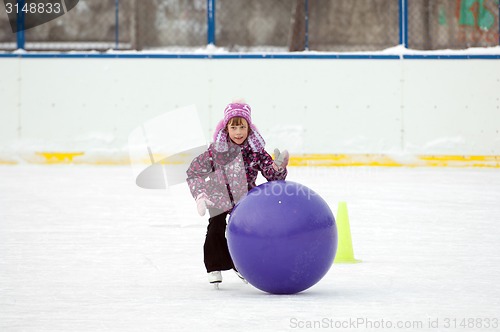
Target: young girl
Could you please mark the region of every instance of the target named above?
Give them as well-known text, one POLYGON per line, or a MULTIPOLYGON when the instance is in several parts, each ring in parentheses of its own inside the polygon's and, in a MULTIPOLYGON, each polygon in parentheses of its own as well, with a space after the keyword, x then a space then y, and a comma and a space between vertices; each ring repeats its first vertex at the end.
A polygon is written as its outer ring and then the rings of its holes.
POLYGON ((204 216, 207 208, 210 216, 204 247, 204 261, 210 283, 220 283, 222 279, 221 271, 233 269, 237 272, 229 252, 225 235, 227 217, 231 212, 236 203, 245 197, 246 193, 256 185, 256 179, 259 171, 269 181, 285 179, 287 175, 288 153, 285 149, 281 154, 277 148, 275 152, 276 161, 265 151, 265 141, 251 121, 251 109, 248 104, 240 103, 231 103, 225 108, 223 119, 218 123, 214 135, 214 142, 209 146, 208 150, 193 160, 187 172, 187 181, 191 192, 196 201, 199 215, 204 216))

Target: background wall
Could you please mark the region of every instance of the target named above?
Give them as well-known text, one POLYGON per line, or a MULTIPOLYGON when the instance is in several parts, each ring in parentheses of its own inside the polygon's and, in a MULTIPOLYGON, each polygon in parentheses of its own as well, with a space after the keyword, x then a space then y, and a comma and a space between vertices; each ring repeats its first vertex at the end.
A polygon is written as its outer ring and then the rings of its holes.
MULTIPOLYGON (((128 158, 127 140, 131 131, 148 119, 187 105, 196 105, 205 135, 209 140, 226 104, 235 98, 243 98, 253 107, 253 119, 268 141, 268 150, 273 151, 274 147, 287 148, 295 155, 308 154, 382 154, 399 157, 422 155, 468 155, 493 156, 500 155, 500 62, 496 60, 465 60, 275 59, 139 59, 23 58, 2 58, 0 64, 0 160, 31 159, 39 151, 80 151, 93 161, 128 158)), ((190 123, 178 123, 189 131, 190 123)))

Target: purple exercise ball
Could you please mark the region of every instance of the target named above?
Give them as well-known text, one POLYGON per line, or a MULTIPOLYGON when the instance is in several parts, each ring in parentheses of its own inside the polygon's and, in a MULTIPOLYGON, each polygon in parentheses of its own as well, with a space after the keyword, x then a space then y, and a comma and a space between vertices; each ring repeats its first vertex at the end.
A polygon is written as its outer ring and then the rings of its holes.
POLYGON ((236 267, 251 285, 263 291, 274 294, 293 294, 308 289, 322 279, 332 266, 337 247, 337 230, 334 216, 328 205, 317 193, 305 186, 291 181, 270 181, 255 187, 235 207, 230 216, 227 231, 227 239, 230 253, 236 267))

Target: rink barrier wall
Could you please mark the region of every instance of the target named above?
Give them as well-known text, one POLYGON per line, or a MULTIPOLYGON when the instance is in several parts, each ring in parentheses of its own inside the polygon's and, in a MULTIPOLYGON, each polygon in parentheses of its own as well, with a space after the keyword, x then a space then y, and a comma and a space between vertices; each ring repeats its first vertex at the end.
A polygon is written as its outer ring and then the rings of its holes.
POLYGON ((4 103, 0 112, 0 164, 34 163, 39 164, 68 164, 125 165, 130 163, 126 149, 127 136, 134 127, 159 114, 194 102, 200 110, 201 121, 209 138, 224 105, 230 98, 244 96, 254 108, 254 120, 265 135, 271 150, 276 146, 291 149, 291 166, 398 166, 500 167, 500 54, 319 54, 312 52, 292 54, 233 54, 22 53, 0 53, 0 96, 4 103), (318 117, 333 124, 330 130, 316 130, 318 117), (271 124, 286 119, 291 127, 277 130, 271 124), (234 71, 240 73, 237 85, 231 81, 234 71), (255 111, 259 109, 269 109, 267 115, 255 111), (299 125, 298 136, 292 136, 299 125))

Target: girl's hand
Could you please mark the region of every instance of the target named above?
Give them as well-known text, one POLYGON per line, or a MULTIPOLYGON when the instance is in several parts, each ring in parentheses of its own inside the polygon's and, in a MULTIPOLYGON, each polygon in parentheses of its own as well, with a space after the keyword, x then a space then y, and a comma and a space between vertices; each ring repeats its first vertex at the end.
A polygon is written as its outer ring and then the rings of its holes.
POLYGON ((289 160, 289 154, 287 150, 283 150, 283 152, 280 152, 280 150, 276 148, 274 151, 275 157, 273 167, 276 171, 281 172, 287 167, 289 160))
POLYGON ((214 203, 210 201, 205 193, 202 193, 198 195, 196 199, 197 207, 198 212, 200 216, 204 216, 208 207, 214 206, 214 203))

